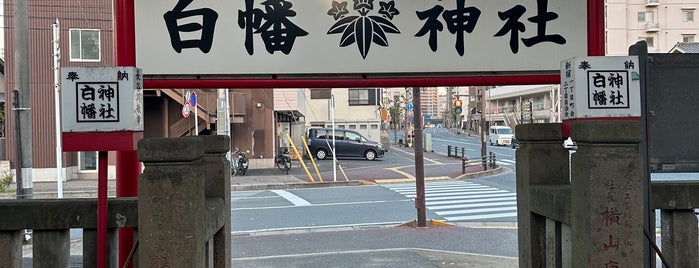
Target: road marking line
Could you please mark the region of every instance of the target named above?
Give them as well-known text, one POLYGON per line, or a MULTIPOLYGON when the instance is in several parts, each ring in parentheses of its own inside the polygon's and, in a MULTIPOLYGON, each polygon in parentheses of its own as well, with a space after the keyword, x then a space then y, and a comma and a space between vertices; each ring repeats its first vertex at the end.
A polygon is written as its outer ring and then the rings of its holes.
POLYGON ((477 198, 496 197, 500 197, 511 196, 516 197, 516 193, 506 193, 502 194, 484 194, 468 196, 462 196, 454 197, 456 196, 436 197, 426 197, 429 203, 430 200, 434 201, 445 200, 449 200, 470 199, 477 198))
MULTIPOLYGON (((516 216, 516 207, 494 207, 496 208, 492 208, 470 209, 464 210, 444 211, 440 211, 434 212, 438 215, 442 216, 449 215, 470 214, 481 213, 485 213, 499 211, 514 211, 514 212, 516 216)), ((479 215, 481 216, 492 215, 496 215, 494 214, 487 214, 483 215, 479 215)))
MULTIPOLYGON (((376 179, 374 183, 381 184, 404 183, 409 182, 415 182, 415 178, 413 177, 411 178, 407 178, 387 179, 376 179)), ((450 177, 446 176, 439 176, 435 177, 425 177, 425 181, 431 181, 446 180, 451 179, 450 177)))
POLYGON ((458 252, 454 251, 438 250, 426 248, 411 248, 383 248, 379 249, 357 250, 351 250, 335 251, 312 253, 303 253, 279 255, 275 255, 251 257, 235 257, 231 260, 240 261, 248 261, 263 260, 285 258, 299 258, 317 256, 322 256, 344 254, 359 254, 366 253, 385 252, 408 251, 413 251, 436 252, 466 256, 476 256, 516 261, 516 257, 503 256, 473 253, 458 252))
POLYGON ((296 206, 308 206, 312 205, 311 203, 291 193, 284 190, 269 190, 272 192, 282 197, 296 206))
MULTIPOLYGON (((428 158, 423 156, 424 160, 426 160, 433 163, 433 164, 440 165, 444 165, 444 163, 428 158)), ((395 148, 391 148, 391 150, 395 150, 409 155, 414 156, 414 154, 406 151, 395 148)))
POLYGON ((444 201, 435 201, 433 202, 427 201, 426 204, 428 207, 433 206, 440 205, 457 204, 476 203, 498 201, 516 201, 516 197, 514 196, 510 196, 512 197, 496 198, 491 198, 469 199, 451 199, 444 201))
POLYGON ((487 203, 471 204, 460 204, 444 205, 434 206, 436 205, 428 206, 428 209, 434 210, 449 209, 453 209, 472 208, 481 207, 500 206, 505 205, 512 206, 516 206, 516 201, 508 201, 504 202, 491 202, 487 203))
MULTIPOLYGON (((444 217, 449 221, 454 221, 471 220, 480 219, 495 218, 514 217, 518 216, 517 215, 516 211, 511 213, 488 214, 481 215, 467 216, 448 217, 444 217)), ((515 229, 517 228, 512 228, 515 229)))
MULTIPOLYGON (((412 200, 405 199, 403 200, 390 200, 368 201, 344 202, 329 203, 317 204, 313 204, 309 206, 315 207, 336 206, 368 204, 394 203, 412 202, 412 200)), ((231 211, 261 210, 276 209, 294 208, 298 206, 290 206, 280 206, 258 207, 250 207, 232 208, 231 211)))

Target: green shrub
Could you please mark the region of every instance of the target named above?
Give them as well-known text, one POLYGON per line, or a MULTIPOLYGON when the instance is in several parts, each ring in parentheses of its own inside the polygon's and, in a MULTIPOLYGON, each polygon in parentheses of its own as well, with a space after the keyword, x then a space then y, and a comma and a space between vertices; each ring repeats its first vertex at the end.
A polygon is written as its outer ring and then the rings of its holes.
POLYGON ((13 177, 11 173, 9 172, 4 172, 0 174, 0 193, 14 192, 14 190, 9 189, 9 187, 13 181, 13 177))

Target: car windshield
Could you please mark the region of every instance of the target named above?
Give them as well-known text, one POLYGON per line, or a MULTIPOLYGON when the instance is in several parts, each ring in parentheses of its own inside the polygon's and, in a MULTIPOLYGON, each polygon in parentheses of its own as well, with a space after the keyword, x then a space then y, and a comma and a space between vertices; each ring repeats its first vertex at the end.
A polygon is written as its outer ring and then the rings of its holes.
POLYGON ((512 130, 508 128, 502 128, 504 129, 499 129, 497 130, 498 134, 512 134, 512 130))

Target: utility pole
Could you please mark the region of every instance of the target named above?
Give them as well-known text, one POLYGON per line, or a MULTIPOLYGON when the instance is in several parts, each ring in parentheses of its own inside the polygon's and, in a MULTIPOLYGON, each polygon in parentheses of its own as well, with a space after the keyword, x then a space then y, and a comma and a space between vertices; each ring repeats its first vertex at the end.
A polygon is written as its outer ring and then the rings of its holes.
POLYGON ((13 5, 14 9, 14 27, 13 31, 14 43, 14 84, 18 94, 17 107, 13 107, 16 116, 13 120, 18 120, 19 128, 14 130, 19 132, 19 135, 14 135, 20 139, 16 142, 16 153, 22 155, 16 158, 20 161, 15 165, 18 180, 17 183, 18 187, 16 195, 18 199, 31 199, 33 195, 32 164, 32 121, 31 104, 29 66, 29 40, 28 17, 28 6, 27 1, 14 1, 13 5))
POLYGON ((427 227, 426 218, 425 182, 424 173, 423 137, 420 89, 419 87, 413 87, 413 100, 415 109, 413 122, 414 128, 414 148, 415 170, 416 192, 415 206, 417 210, 417 227, 427 227))

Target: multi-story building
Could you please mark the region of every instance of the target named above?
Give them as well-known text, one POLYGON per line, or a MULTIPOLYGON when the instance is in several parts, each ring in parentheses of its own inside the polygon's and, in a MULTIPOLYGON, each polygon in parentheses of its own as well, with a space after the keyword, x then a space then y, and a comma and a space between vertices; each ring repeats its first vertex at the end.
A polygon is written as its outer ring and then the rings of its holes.
POLYGON ((641 40, 645 40, 648 44, 648 53, 666 53, 679 42, 696 42, 699 31, 699 24, 694 17, 699 1, 692 0, 680 1, 658 0, 605 0, 605 19, 606 23, 605 44, 607 55, 627 55, 629 46, 641 40))
POLYGON ((377 88, 335 88, 331 89, 325 88, 323 89, 306 89, 304 94, 307 102, 305 123, 306 127, 332 127, 333 120, 336 128, 343 128, 355 130, 372 140, 379 141, 381 133, 381 110, 382 90, 377 88))
MULTIPOLYGON (((5 0, 4 4, 4 34, 6 51, 14 51, 14 31, 28 31, 29 41, 29 61, 25 63, 29 68, 32 123, 32 176, 34 181, 54 181, 56 177, 57 143, 55 128, 56 118, 53 69, 53 36, 51 24, 60 21, 59 45, 61 53, 60 67, 103 67, 115 65, 114 22, 113 0, 83 0, 58 2, 28 1, 28 29, 15 29, 14 18, 13 0, 5 0)), ((211 134, 215 133, 217 96, 215 89, 149 89, 144 89, 144 137, 175 137, 200 134, 211 134), (184 117, 181 111, 186 101, 184 97, 187 90, 198 92, 197 116, 184 117), (199 133, 194 132, 198 127, 199 133)), ((230 92, 232 146, 253 152, 252 158, 265 158, 271 168, 274 149, 275 118, 273 89, 235 89, 230 92)), ((86 178, 97 178, 96 151, 66 152, 60 154, 63 164, 61 170, 63 179, 86 178)), ((15 81, 15 62, 14 53, 5 53, 5 96, 11 96, 10 91, 18 87, 15 81)), ((14 128, 7 128, 7 154, 5 159, 16 159, 14 128)), ((5 126, 12 126, 14 122, 10 105, 5 105, 5 126)), ((109 178, 114 178, 115 156, 110 154, 109 178)))

